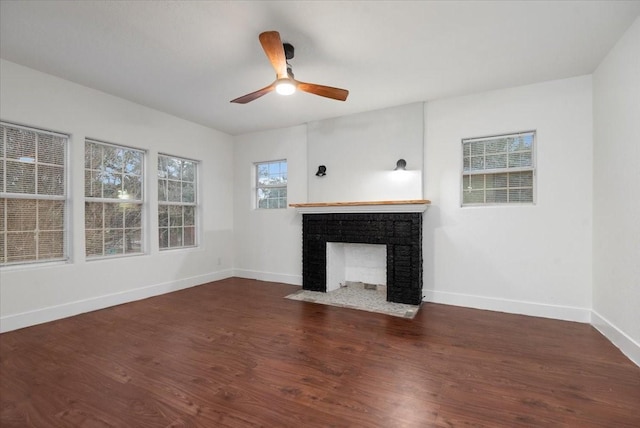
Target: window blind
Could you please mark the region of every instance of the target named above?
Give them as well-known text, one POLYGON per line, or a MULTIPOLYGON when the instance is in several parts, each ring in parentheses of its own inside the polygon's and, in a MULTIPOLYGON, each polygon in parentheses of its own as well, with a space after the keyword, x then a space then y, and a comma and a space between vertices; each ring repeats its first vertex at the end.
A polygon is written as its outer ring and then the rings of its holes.
POLYGON ((64 260, 68 259, 66 220, 67 207, 66 194, 66 155, 68 140, 67 135, 0 122, 0 222, 2 226, 0 234, 0 264, 5 265, 9 264, 64 260))
POLYGON ((462 205, 498 204, 517 203, 534 203, 534 153, 535 131, 517 133, 498 136, 468 139, 462 140, 463 165, 462 184, 461 188, 462 196, 462 205))

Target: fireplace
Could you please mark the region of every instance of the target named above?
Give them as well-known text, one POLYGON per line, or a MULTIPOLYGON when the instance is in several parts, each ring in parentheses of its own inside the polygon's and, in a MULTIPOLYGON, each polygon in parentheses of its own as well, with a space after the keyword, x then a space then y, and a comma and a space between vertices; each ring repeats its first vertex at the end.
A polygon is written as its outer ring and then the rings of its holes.
POLYGON ((327 292, 327 243, 373 244, 386 246, 386 271, 387 301, 417 305, 422 302, 422 215, 430 202, 425 200, 411 201, 317 204, 291 204, 302 213, 303 245, 303 290, 327 292))

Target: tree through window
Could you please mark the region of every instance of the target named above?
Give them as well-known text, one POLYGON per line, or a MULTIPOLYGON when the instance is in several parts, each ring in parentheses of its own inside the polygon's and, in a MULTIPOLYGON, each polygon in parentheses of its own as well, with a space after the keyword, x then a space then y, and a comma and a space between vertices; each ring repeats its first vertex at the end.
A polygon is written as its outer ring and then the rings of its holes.
POLYGON ((142 231, 143 211, 143 179, 144 151, 86 139, 85 144, 85 240, 87 258, 117 256, 143 253, 143 235, 142 231))
POLYGON ((158 155, 158 205, 159 245, 160 250, 197 246, 196 216, 197 212, 197 188, 196 183, 198 162, 190 160, 167 155, 158 155))
POLYGON ((266 209, 287 208, 287 184, 288 176, 286 159, 277 161, 262 162, 256 164, 256 186, 257 200, 256 207, 262 209, 266 209))

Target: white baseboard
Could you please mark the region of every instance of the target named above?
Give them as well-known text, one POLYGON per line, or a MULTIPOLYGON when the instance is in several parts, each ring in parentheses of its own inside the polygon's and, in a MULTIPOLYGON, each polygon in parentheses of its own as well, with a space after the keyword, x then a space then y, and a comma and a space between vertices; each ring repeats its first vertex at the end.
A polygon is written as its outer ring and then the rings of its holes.
POLYGON ((423 290, 424 297, 423 301, 495 311, 509 313, 578 322, 587 323, 591 322, 591 310, 586 308, 544 304, 538 303, 480 296, 466 294, 429 290, 423 290))
POLYGON ((640 367, 640 344, 635 341, 621 330, 601 315, 594 310, 592 310, 591 324, 607 338, 611 342, 620 349, 622 353, 638 366, 640 367))
POLYGON ((269 272, 249 270, 243 269, 234 269, 234 276, 242 278, 253 279, 264 281, 273 282, 279 282, 288 284, 302 286, 302 276, 298 275, 282 274, 269 272))
POLYGON ((63 304, 21 313, 4 316, 0 318, 0 333, 19 329, 76 315, 130 302, 168 293, 214 281, 221 280, 233 276, 233 270, 226 270, 178 280, 162 283, 121 292, 63 304))

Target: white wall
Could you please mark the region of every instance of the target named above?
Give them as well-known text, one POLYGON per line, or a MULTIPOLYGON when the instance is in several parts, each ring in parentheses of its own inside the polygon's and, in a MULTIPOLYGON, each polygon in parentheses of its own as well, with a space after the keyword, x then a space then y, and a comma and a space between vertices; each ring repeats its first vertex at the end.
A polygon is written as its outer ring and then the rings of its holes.
POLYGON ((331 202, 422 199, 423 144, 423 103, 412 104, 310 123, 308 129, 309 202, 331 202), (403 158, 407 163, 407 171, 400 173, 393 171, 397 160, 403 158), (315 177, 319 165, 326 165, 328 174, 323 177, 315 177))
POLYGON ((599 66, 594 75, 594 193, 593 296, 594 324, 637 364, 640 365, 640 136, 640 18, 638 18, 599 66))
POLYGON ((121 99, 2 60, 0 64, 0 118, 6 121, 70 134, 70 192, 72 262, 34 267, 5 267, 0 272, 0 329, 4 331, 154 295, 230 276, 233 262, 232 171, 233 146, 230 136, 121 99), (146 206, 147 255, 89 262, 84 257, 84 212, 83 193, 84 141, 86 137, 122 144, 148 151, 146 173, 148 202, 146 206), (200 192, 202 211, 201 221, 202 245, 196 249, 159 252, 157 238, 153 231, 157 230, 156 183, 153 179, 158 152, 187 157, 201 161, 200 192))
POLYGON ((426 107, 425 195, 433 204, 425 214, 424 227, 424 288, 426 300, 493 310, 588 322, 591 308, 592 167, 592 103, 591 76, 575 78, 430 102, 426 107), (528 130, 537 130, 536 205, 525 206, 460 207, 461 158, 461 139, 528 130))
POLYGON ((279 209, 255 209, 255 162, 286 159, 288 168, 288 203, 307 202, 307 162, 306 125, 294 127, 250 134, 235 137, 234 152, 234 185, 235 202, 234 206, 235 276, 282 282, 299 285, 302 283, 302 217, 293 208, 279 209))
POLYGON ((234 138, 234 161, 235 275, 243 277, 302 285, 302 218, 294 209, 255 210, 255 183, 254 166, 255 162, 283 159, 288 160, 288 203, 417 199, 422 198, 423 129, 423 103, 408 105, 315 122, 301 126, 242 135, 234 138), (409 171, 394 173, 393 169, 399 157, 406 159, 409 171), (321 178, 315 175, 319 165, 327 166, 327 175, 321 178))

